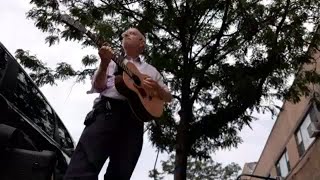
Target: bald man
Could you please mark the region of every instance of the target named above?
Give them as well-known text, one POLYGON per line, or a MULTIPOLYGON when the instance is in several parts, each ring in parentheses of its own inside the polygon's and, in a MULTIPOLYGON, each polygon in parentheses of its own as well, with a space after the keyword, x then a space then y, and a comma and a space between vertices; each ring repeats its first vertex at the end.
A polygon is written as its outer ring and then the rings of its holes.
MULTIPOLYGON (((113 54, 111 47, 107 46, 102 46, 99 50, 100 64, 92 79, 92 89, 87 93, 100 93, 99 97, 95 100, 93 108, 87 115, 84 123, 85 127, 75 150, 73 154, 67 171, 65 175, 65 180, 97 180, 102 167, 109 157, 109 162, 106 173, 104 175, 104 180, 129 180, 133 172, 141 152, 143 141, 143 122, 135 118, 131 111, 128 103, 125 97, 120 94, 116 89, 114 84, 115 80, 115 76, 122 73, 121 69, 117 66, 115 62, 111 61, 113 54)), ((139 30, 135 28, 130 28, 122 34, 122 44, 125 54, 125 58, 135 64, 139 71, 150 76, 142 82, 142 86, 149 91, 156 92, 157 95, 165 101, 170 102, 173 98, 168 88, 163 82, 162 77, 156 68, 146 62, 141 54, 145 48, 146 44, 145 38, 139 30)))

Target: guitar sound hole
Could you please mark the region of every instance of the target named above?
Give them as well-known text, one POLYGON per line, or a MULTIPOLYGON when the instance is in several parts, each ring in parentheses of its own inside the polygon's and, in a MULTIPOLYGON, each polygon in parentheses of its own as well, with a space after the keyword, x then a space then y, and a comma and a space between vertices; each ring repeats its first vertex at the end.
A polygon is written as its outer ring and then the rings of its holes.
POLYGON ((133 74, 132 79, 136 85, 140 86, 141 84, 141 82, 138 76, 134 75, 133 74))

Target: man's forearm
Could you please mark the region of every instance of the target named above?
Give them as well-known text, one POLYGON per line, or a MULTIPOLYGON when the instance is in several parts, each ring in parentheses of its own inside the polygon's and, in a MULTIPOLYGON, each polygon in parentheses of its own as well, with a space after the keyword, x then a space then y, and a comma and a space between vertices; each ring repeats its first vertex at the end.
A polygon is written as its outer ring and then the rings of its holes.
POLYGON ((106 78, 107 78, 106 74, 108 66, 109 63, 100 63, 100 64, 97 71, 94 82, 94 86, 97 90, 101 91, 105 89, 106 87, 106 78))
POLYGON ((172 97, 171 93, 168 92, 162 88, 160 88, 158 94, 159 92, 159 97, 165 101, 166 102, 170 102, 171 101, 173 97, 172 97))

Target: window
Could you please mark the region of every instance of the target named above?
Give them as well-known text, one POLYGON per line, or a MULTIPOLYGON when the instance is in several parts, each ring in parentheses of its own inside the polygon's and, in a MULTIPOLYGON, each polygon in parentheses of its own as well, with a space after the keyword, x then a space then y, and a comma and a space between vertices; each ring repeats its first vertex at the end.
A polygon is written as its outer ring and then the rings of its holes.
POLYGON ((53 110, 39 90, 36 86, 20 66, 16 74, 16 79, 14 79, 14 86, 10 87, 5 87, 3 93, 3 94, 14 106, 34 123, 51 137, 53 137, 54 129, 54 118, 53 110))
POLYGON ((276 165, 277 173, 278 176, 285 177, 287 176, 290 170, 290 167, 288 154, 286 150, 284 151, 286 152, 284 152, 279 160, 276 165))
POLYGON ((0 48, 0 80, 2 79, 5 68, 6 68, 8 56, 5 51, 1 46, 0 48))
POLYGON ((304 153, 312 143, 313 142, 315 138, 311 138, 309 135, 308 131, 308 127, 309 127, 312 121, 315 121, 311 118, 316 118, 316 116, 314 116, 315 111, 314 108, 311 108, 309 113, 306 116, 302 123, 299 127, 296 133, 296 140, 297 142, 299 155, 302 156, 304 153))
POLYGON ((69 149, 67 148, 74 148, 74 146, 73 142, 69 133, 62 122, 61 121, 58 116, 56 116, 57 120, 57 135, 59 139, 58 142, 61 146, 61 147, 69 149))

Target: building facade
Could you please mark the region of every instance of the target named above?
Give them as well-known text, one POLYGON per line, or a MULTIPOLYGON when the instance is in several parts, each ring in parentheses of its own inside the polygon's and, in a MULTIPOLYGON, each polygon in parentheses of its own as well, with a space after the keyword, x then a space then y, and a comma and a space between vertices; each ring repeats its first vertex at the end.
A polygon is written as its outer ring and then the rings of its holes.
MULTIPOLYGON (((253 172, 257 163, 258 162, 248 162, 250 163, 245 163, 241 174, 253 174, 253 172)), ((241 180, 248 180, 251 178, 247 177, 243 176, 245 177, 241 177, 241 180)))
MULTIPOLYGON (((310 98, 306 97, 300 100, 300 102, 295 104, 288 101, 285 101, 269 136, 259 159, 254 169, 252 174, 267 177, 274 177, 279 176, 286 180, 320 180, 320 110, 310 98)), ((320 69, 320 63, 314 65, 307 65, 302 67, 305 69, 316 68, 319 73, 320 69)), ((318 52, 314 54, 314 58, 319 62, 320 62, 320 53, 318 52)), ((256 178, 248 178, 251 180, 256 180, 256 178)))

